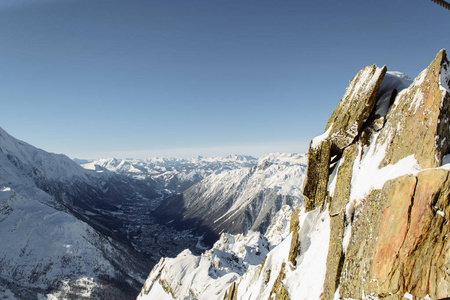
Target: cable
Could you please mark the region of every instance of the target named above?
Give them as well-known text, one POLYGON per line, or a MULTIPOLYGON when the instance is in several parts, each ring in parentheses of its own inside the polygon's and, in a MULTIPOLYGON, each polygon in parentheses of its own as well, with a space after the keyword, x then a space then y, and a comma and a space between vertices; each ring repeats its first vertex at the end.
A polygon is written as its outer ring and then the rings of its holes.
POLYGON ((448 10, 450 10, 450 4, 447 2, 443 0, 430 0, 433 2, 447 9, 448 10))

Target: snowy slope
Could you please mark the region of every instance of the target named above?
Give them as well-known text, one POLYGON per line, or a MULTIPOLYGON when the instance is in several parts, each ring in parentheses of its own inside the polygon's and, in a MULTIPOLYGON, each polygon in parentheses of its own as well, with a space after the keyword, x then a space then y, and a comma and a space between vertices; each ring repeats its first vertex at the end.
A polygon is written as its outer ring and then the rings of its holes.
MULTIPOLYGON (((59 211, 39 201, 51 202, 51 197, 38 189, 30 187, 17 186, 14 188, 2 187, 0 193, 0 234, 2 242, 0 248, 0 281, 3 286, 8 286, 18 299, 33 299, 33 293, 61 295, 59 289, 65 285, 67 290, 62 295, 74 293, 73 289, 77 287, 82 294, 91 295, 102 294, 103 285, 116 281, 116 277, 121 274, 134 285, 138 285, 142 280, 140 272, 136 273, 136 259, 124 251, 124 247, 95 230, 86 223, 63 211, 59 211), (125 272, 117 265, 130 264, 131 269, 125 272)), ((0 287, 0 294, 3 292, 0 287)))
POLYGON ((151 272, 137 300, 158 299, 224 299, 231 291, 233 284, 239 287, 236 296, 240 299, 269 299, 281 269, 287 274, 285 280, 289 289, 301 289, 305 291, 299 299, 319 299, 325 273, 329 233, 329 220, 328 211, 321 212, 317 210, 307 213, 301 213, 299 218, 300 230, 299 237, 303 248, 297 259, 297 265, 293 266, 287 260, 290 248, 292 233, 288 234, 291 212, 290 206, 284 206, 272 221, 264 236, 251 230, 245 235, 240 234, 234 235, 223 233, 212 249, 199 256, 192 255, 189 251, 182 252, 175 258, 163 258, 151 272), (277 240, 277 244, 270 245, 269 240, 277 240))
POLYGON ((52 154, 44 151, 14 138, 0 127, 0 151, 1 155, 0 174, 0 180, 24 180, 24 178, 31 179, 35 181, 49 180, 68 181, 74 177, 85 178, 85 171, 70 159, 64 155, 52 154))
POLYGON ((188 250, 183 251, 175 258, 163 258, 151 272, 144 286, 138 299, 180 299, 192 297, 196 299, 222 299, 225 291, 231 283, 243 275, 247 270, 253 266, 261 264, 264 258, 269 251, 269 244, 266 238, 259 233, 255 232, 250 232, 246 235, 238 234, 239 235, 222 234, 220 238, 214 245, 212 249, 207 251, 200 256, 195 256, 188 250))
POLYGON ((98 212, 109 200, 114 204, 122 195, 106 191, 102 188, 122 179, 113 174, 102 174, 85 170, 65 156, 48 153, 12 137, 0 127, 0 295, 14 295, 19 299, 33 299, 38 295, 53 294, 60 298, 71 295, 102 295, 114 290, 122 299, 133 298, 133 291, 139 287, 146 273, 145 269, 151 266, 151 262, 129 246, 120 234, 116 234, 102 221, 89 216, 88 210, 98 212))
POLYGON ((304 155, 296 154, 277 154, 270 154, 260 158, 256 166, 249 168, 243 168, 227 171, 217 171, 187 190, 183 194, 167 199, 157 210, 161 220, 172 221, 181 220, 185 227, 194 226, 204 231, 206 242, 213 242, 221 232, 237 233, 245 232, 249 230, 265 230, 271 221, 272 217, 278 212, 283 205, 287 204, 294 207, 302 206, 302 188, 306 164, 306 159, 304 155))

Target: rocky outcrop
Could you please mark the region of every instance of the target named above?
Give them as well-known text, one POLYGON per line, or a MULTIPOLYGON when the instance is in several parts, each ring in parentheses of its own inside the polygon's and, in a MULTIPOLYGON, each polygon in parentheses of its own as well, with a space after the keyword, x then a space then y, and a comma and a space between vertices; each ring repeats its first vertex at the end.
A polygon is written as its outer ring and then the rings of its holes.
POLYGON ((328 183, 330 159, 335 159, 341 156, 344 149, 353 143, 353 142, 361 133, 362 128, 371 114, 375 106, 378 92, 382 81, 386 72, 386 67, 378 68, 374 65, 362 69, 350 82, 342 99, 333 113, 326 126, 325 133, 311 141, 308 153, 308 164, 307 175, 304 184, 305 205, 308 211, 322 204, 326 197, 326 188, 328 183))
MULTIPOLYGON (((400 92, 389 105, 386 116, 376 115, 373 103, 368 105, 374 110, 360 114, 360 110, 351 108, 366 104, 369 97, 345 97, 355 85, 352 81, 343 99, 329 121, 324 134, 312 141, 309 153, 329 148, 334 161, 317 161, 314 156, 308 163, 306 184, 318 187, 316 194, 310 193, 307 198, 310 209, 329 203, 330 223, 330 239, 323 295, 324 299, 372 297, 382 299, 400 299, 407 293, 419 299, 427 297, 437 299, 450 296, 450 278, 449 265, 450 247, 447 241, 450 204, 449 170, 441 167, 450 149, 449 104, 449 65, 445 51, 441 51, 427 68, 414 81, 408 88, 400 92), (343 106, 348 102, 348 114, 356 114, 353 118, 342 118, 343 122, 336 122, 343 106), (323 192, 324 182, 310 182, 323 179, 328 171, 329 176, 326 181, 327 192, 323 192), (347 135, 333 133, 335 124, 340 124, 339 132, 352 133, 347 135), (358 119, 355 123, 362 126, 350 126, 344 121, 358 119)), ((374 91, 368 84, 369 89, 361 94, 368 95, 374 91)), ((311 187, 305 186, 304 191, 310 191, 311 187)), ((379 71, 381 81, 384 72, 379 71)))

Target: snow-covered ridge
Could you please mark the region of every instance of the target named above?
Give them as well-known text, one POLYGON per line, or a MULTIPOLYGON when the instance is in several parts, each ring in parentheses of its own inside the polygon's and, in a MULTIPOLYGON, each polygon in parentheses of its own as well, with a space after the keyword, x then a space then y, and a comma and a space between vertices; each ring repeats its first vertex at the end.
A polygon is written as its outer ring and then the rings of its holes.
POLYGON ((255 163, 257 159, 250 156, 238 155, 229 155, 231 156, 223 157, 209 158, 199 157, 190 159, 174 158, 160 158, 138 159, 126 159, 104 158, 81 165, 86 169, 97 170, 101 167, 117 173, 127 172, 145 175, 150 175, 159 174, 173 169, 180 170, 193 167, 202 168, 208 167, 212 168, 212 165, 217 164, 224 166, 228 166, 230 164, 239 164, 243 166, 248 166, 255 163))
POLYGON ((215 172, 250 167, 255 165, 258 160, 250 156, 238 155, 232 155, 225 157, 207 158, 199 157, 190 159, 168 158, 132 159, 116 159, 114 158, 102 159, 81 165, 86 169, 98 172, 108 171, 127 176, 140 180, 154 180, 159 183, 165 194, 180 193, 215 172))
POLYGON ((98 296, 110 289, 117 289, 117 276, 123 285, 135 290, 143 281, 143 265, 151 266, 147 259, 143 259, 134 249, 125 245, 119 237, 89 217, 92 210, 101 213, 95 206, 102 206, 102 201, 120 200, 124 196, 119 193, 102 193, 103 185, 121 183, 123 187, 132 182, 119 179, 119 175, 109 177, 84 169, 64 155, 51 154, 12 137, 0 127, 0 295, 7 295, 13 299, 31 299, 49 297, 56 297, 60 299, 93 295, 98 296))
POLYGON ((305 154, 289 153, 270 153, 261 157, 258 161, 258 165, 261 165, 264 161, 268 161, 274 163, 282 163, 288 165, 306 165, 307 163, 307 158, 305 154))
MULTIPOLYGON (((86 171, 65 155, 49 153, 28 144, 15 138, 10 135, 0 127, 0 151, 3 155, 0 156, 0 179, 3 177, 17 176, 16 170, 20 169, 23 176, 30 176, 35 180, 43 178, 47 180, 57 180, 61 181, 68 180, 74 177, 85 177, 86 171)), ((7 177, 3 180, 9 180, 7 177)))

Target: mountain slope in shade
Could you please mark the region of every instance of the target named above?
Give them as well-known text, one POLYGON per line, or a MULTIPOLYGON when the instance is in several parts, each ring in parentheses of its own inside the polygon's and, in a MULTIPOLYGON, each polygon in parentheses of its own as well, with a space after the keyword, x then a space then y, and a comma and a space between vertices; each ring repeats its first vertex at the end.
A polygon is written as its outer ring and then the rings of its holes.
POLYGON ((118 299, 131 299, 145 277, 145 268, 153 263, 135 250, 120 233, 114 233, 101 219, 90 218, 88 212, 95 212, 113 206, 119 202, 120 194, 104 192, 105 185, 114 184, 111 180, 124 181, 113 174, 100 174, 85 170, 65 156, 48 153, 16 139, 0 128, 0 294, 13 295, 19 299, 35 299, 39 295, 53 294, 60 298, 115 294, 118 299))

